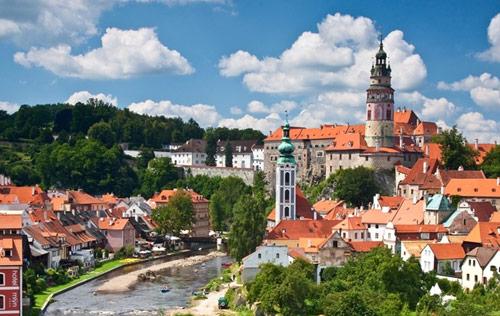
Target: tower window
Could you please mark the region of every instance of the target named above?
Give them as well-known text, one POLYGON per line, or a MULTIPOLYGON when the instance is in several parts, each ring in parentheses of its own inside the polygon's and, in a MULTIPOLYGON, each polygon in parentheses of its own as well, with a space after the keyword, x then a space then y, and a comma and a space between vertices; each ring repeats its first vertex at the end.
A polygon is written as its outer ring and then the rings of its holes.
POLYGON ((289 190, 285 190, 285 202, 289 202, 290 200, 290 192, 289 190))
POLYGON ((368 110, 367 113, 367 120, 371 120, 371 110, 368 110))
POLYGON ((289 172, 285 172, 285 185, 290 185, 290 174, 289 172))
POLYGON ((386 116, 387 120, 391 120, 391 110, 389 109, 387 109, 386 116))
POLYGON ((290 217, 290 214, 289 207, 285 207, 284 209, 284 213, 285 217, 290 217))

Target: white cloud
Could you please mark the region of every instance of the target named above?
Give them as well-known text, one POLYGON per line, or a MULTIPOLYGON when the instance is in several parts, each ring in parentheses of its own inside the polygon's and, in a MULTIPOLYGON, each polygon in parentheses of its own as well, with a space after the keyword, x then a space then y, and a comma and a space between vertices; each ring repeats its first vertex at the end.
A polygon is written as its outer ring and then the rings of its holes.
POLYGON ((270 106, 267 106, 263 103, 260 101, 254 100, 250 102, 249 102, 247 106, 247 110, 251 113, 269 113, 267 114, 279 112, 277 113, 279 113, 287 111, 291 111, 296 108, 298 106, 296 102, 295 101, 283 100, 274 104, 270 106))
POLYGON ((494 62, 500 62, 500 13, 493 17, 488 27, 488 40, 491 45, 491 47, 487 50, 476 55, 479 59, 494 62))
POLYGON ((443 120, 438 120, 435 122, 437 126, 443 130, 448 130, 452 128, 443 120))
POLYGON ((20 106, 18 104, 2 101, 0 101, 0 110, 6 111, 7 113, 11 114, 15 112, 19 109, 20 106))
POLYGON ((500 136, 498 132, 500 129, 500 123, 494 120, 486 119, 481 113, 477 112, 470 112, 461 115, 457 120, 457 128, 462 131, 470 143, 477 138, 481 142, 486 142, 491 143, 495 141, 500 141, 500 136))
MULTIPOLYGON (((373 21, 365 17, 355 17, 338 14, 329 15, 319 24, 317 33, 309 32, 302 33, 294 43, 278 57, 265 57, 260 59, 248 52, 240 50, 231 55, 222 57, 219 63, 219 70, 221 75, 228 77, 243 75, 243 82, 252 91, 276 94, 297 94, 328 90, 365 89, 368 83, 371 60, 377 50, 377 34, 373 21)), ((415 47, 403 40, 403 32, 396 30, 387 35, 384 41, 385 49, 388 53, 393 71, 394 85, 396 89, 412 89, 422 82, 427 73, 425 65, 419 55, 415 53, 415 47)))
POLYGON ((243 113, 242 109, 236 106, 234 106, 230 108, 230 113, 234 115, 241 115, 243 113))
POLYGON ((19 26, 15 23, 12 21, 0 18, 0 38, 7 36, 8 36, 19 33, 20 31, 19 26))
POLYGON ((420 92, 415 91, 410 93, 401 93, 397 96, 404 104, 408 104, 412 105, 416 107, 421 107, 421 113, 424 119, 439 119, 450 115, 454 113, 456 109, 455 104, 443 97, 439 98, 429 98, 421 94, 420 92))
POLYGON ((123 30, 115 28, 108 28, 101 39, 102 47, 94 49, 82 55, 71 55, 71 46, 61 45, 47 49, 43 48, 32 48, 27 53, 19 52, 14 55, 14 61, 26 67, 37 66, 42 67, 62 77, 73 77, 87 79, 123 79, 149 73, 158 73, 167 72, 185 75, 195 71, 188 62, 179 52, 169 49, 160 42, 153 28, 143 28, 136 30, 123 30))
POLYGON ((137 113, 155 116, 176 117, 180 117, 185 120, 192 118, 204 127, 211 126, 215 126, 221 118, 215 107, 211 105, 202 104, 184 105, 175 104, 168 100, 164 100, 157 102, 151 100, 147 100, 142 102, 133 103, 128 106, 129 110, 137 113))
POLYGON ((438 88, 443 90, 460 91, 468 91, 472 100, 478 105, 487 108, 500 108, 500 80, 499 78, 488 73, 484 73, 479 76, 474 76, 470 75, 462 80, 450 83, 438 82, 438 88))
POLYGON ((79 102, 84 103, 85 103, 90 99, 96 99, 101 100, 106 103, 113 104, 111 105, 117 106, 118 102, 117 98, 112 96, 113 95, 106 95, 102 93, 94 94, 93 94, 88 91, 80 91, 73 93, 66 101, 66 103, 74 105, 79 102))
POLYGON ((268 134, 270 131, 274 131, 278 127, 282 125, 283 121, 277 113, 272 113, 264 118, 259 119, 251 115, 247 114, 240 118, 236 119, 231 118, 227 118, 220 120, 219 125, 220 127, 237 128, 243 129, 246 128, 251 128, 262 131, 264 134, 268 134))

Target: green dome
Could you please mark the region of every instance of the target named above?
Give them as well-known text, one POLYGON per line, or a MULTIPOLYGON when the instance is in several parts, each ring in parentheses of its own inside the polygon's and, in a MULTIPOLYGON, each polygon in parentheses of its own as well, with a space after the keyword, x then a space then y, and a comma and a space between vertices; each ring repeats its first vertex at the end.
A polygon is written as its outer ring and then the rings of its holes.
POLYGON ((290 163, 291 164, 296 164, 295 159, 293 154, 295 147, 291 142, 289 135, 290 127, 287 119, 285 126, 284 124, 283 129, 283 135, 281 144, 278 146, 278 150, 280 154, 280 157, 279 157, 277 162, 280 164, 290 163))
POLYGON ((278 150, 281 155, 289 155, 293 154, 295 148, 293 144, 289 142, 283 142, 283 140, 282 139, 282 143, 279 145, 278 150))

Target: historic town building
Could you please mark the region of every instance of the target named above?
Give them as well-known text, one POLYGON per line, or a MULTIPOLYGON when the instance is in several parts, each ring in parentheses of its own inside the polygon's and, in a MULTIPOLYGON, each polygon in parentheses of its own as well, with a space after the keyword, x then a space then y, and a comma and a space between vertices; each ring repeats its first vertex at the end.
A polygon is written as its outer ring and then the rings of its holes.
MULTIPOLYGON (((394 109, 394 90, 391 86, 391 68, 387 60, 387 55, 381 43, 371 70, 370 85, 367 91, 365 123, 356 125, 342 125, 332 124, 323 125, 318 128, 289 127, 289 142, 294 145, 297 169, 297 182, 311 182, 320 180, 341 169, 363 166, 376 169, 391 169, 398 165, 411 167, 423 153, 422 148, 438 130, 435 122, 422 122, 414 112, 405 108, 394 109)), ((280 154, 278 150, 284 131, 280 128, 273 132, 265 139, 264 152, 264 168, 270 187, 274 188, 276 165, 280 154)))

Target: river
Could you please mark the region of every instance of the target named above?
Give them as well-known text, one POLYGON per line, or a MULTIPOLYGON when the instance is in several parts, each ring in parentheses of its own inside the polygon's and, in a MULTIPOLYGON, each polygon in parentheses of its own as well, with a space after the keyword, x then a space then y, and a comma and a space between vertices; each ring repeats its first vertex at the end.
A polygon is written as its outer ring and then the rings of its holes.
POLYGON ((141 282, 128 292, 122 293, 102 294, 94 295, 95 289, 108 279, 117 275, 146 267, 156 263, 151 262, 130 267, 126 267, 124 270, 116 271, 66 292, 55 297, 55 302, 49 305, 44 315, 55 316, 65 315, 72 316, 95 315, 159 315, 159 311, 166 311, 187 306, 191 299, 192 291, 204 286, 209 280, 221 274, 222 270, 221 264, 231 260, 227 257, 217 257, 201 264, 185 267, 170 268, 160 273, 163 277, 162 282, 141 282), (166 285, 172 290, 167 293, 161 293, 160 289, 166 285))

